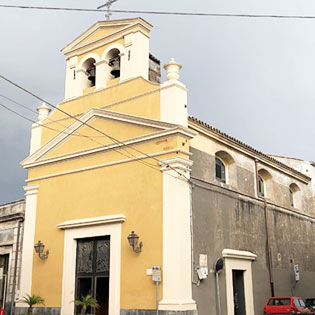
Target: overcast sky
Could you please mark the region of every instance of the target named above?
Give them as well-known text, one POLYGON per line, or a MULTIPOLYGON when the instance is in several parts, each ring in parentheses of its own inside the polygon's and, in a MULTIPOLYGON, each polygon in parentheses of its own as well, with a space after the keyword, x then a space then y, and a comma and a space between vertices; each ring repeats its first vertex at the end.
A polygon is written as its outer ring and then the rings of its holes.
MULTIPOLYGON (((311 160, 315 160, 315 130, 314 126, 315 110, 315 20, 303 19, 256 19, 224 17, 188 17, 141 15, 154 26, 151 37, 150 50, 164 64, 172 57, 182 64, 181 79, 189 89, 189 113, 264 152, 311 160)), ((0 73, 34 92, 50 102, 57 104, 63 100, 65 65, 64 57, 59 51, 63 47, 97 21, 105 19, 104 13, 85 13, 53 11, 6 9, 0 8, 0 73)), ((315 2, 311 0, 259 0, 207 0, 161 0, 157 1, 139 0, 120 0, 113 5, 112 9, 229 13, 315 15, 315 2)), ((28 155, 31 123, 0 107, 0 204, 23 198, 26 173, 18 163, 28 155)), ((95 8, 107 0, 6 0, 0 0, 0 4, 6 4, 95 8)), ((41 103, 0 80, 0 94, 22 103, 32 109, 36 109, 41 103)), ((37 116, 0 97, 0 103, 5 105, 35 121, 37 116)), ((137 17, 133 14, 113 14, 112 19, 137 17)))

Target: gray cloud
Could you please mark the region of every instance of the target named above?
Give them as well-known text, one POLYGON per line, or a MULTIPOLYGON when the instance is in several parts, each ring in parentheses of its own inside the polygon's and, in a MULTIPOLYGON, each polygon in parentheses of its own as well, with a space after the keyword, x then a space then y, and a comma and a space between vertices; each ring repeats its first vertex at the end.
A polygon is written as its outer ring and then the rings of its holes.
MULTIPOLYGON (((181 78, 189 90, 189 113, 215 126, 264 152, 298 157, 314 161, 315 151, 313 141, 315 134, 313 123, 315 111, 315 39, 314 34, 315 20, 291 20, 149 16, 143 15, 154 26, 151 39, 151 50, 164 64, 172 57, 183 64, 181 78)), ((98 20, 104 20, 104 13, 76 13, 43 11, 0 9, 1 48, 0 53, 0 72, 51 102, 56 104, 63 100, 65 64, 60 49, 98 20)), ((205 0, 186 1, 172 0, 150 1, 138 0, 131 1, 121 0, 112 7, 117 9, 251 13, 292 14, 315 14, 315 3, 299 0, 259 1, 205 0)), ((29 148, 30 123, 0 108, 0 203, 24 197, 22 188, 27 173, 19 166, 19 162, 27 156, 29 148)), ((36 0, 21 1, 10 0, 1 3, 58 6, 87 7, 94 8, 106 1, 60 0, 36 0)), ((35 109, 41 103, 0 81, 0 92, 35 109)), ((35 116, 11 104, 12 108, 35 120, 35 116)), ((135 17, 135 15, 114 14, 113 18, 135 17)), ((0 98, 0 102, 10 104, 0 98)))

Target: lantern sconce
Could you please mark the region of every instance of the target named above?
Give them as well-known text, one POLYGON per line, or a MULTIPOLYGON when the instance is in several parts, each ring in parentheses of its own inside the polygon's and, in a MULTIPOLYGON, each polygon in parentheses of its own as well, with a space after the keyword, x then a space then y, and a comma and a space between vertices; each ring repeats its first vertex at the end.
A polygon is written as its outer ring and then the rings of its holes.
POLYGON ((135 253, 138 253, 142 251, 143 244, 144 243, 140 242, 138 247, 138 243, 139 237, 134 231, 130 231, 132 232, 127 237, 129 244, 132 248, 135 253))
POLYGON ((44 255, 43 253, 45 246, 40 240, 34 245, 34 247, 35 251, 38 255, 40 259, 44 260, 48 258, 49 252, 49 251, 48 249, 44 255))

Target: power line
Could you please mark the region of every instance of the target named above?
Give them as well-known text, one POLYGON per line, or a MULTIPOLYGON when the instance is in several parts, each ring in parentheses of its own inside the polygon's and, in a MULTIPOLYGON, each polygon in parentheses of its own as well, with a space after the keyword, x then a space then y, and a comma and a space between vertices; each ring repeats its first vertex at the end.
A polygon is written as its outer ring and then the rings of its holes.
POLYGON ((6 106, 0 103, 0 106, 15 114, 24 119, 30 122, 34 123, 35 121, 32 120, 22 115, 6 106))
MULTIPOLYGON (((0 102, 0 106, 11 112, 20 117, 24 119, 25 120, 29 121, 29 122, 38 124, 39 123, 21 114, 5 105, 1 103, 0 102)), ((70 135, 86 137, 88 138, 90 136, 78 135, 73 133, 69 133, 62 131, 56 129, 42 124, 41 126, 50 130, 55 131, 59 133, 64 133, 62 134, 70 135)), ((2 96, 1 94, 0 96, 2 96)))
MULTIPOLYGON (((35 123, 37 123, 36 122, 21 114, 5 105, 1 103, 0 102, 0 106, 14 114, 30 122, 35 123)), ((65 131, 60 131, 53 128, 49 127, 45 125, 41 125, 41 126, 50 130, 57 131, 58 133, 62 133, 68 135, 73 135, 77 136, 76 134, 64 132, 65 131)), ((150 167, 155 170, 159 170, 157 167, 151 164, 144 161, 141 161, 137 160, 135 161, 145 165, 146 166, 150 167)), ((115 149, 113 150, 115 151, 127 158, 135 157, 137 156, 123 154, 123 153, 115 149)), ((97 142, 92 139, 89 139, 95 142, 99 145, 104 146, 102 143, 97 142)), ((83 137, 89 138, 89 136, 85 136, 83 137)), ((83 135, 78 135, 81 136, 83 135)))
MULTIPOLYGON (((91 129, 102 134, 103 135, 107 137, 113 142, 121 145, 124 147, 129 147, 133 150, 145 156, 150 159, 152 159, 162 164, 176 172, 180 177, 184 177, 185 181, 189 179, 184 175, 168 164, 144 152, 133 147, 128 144, 115 138, 96 128, 83 121, 56 106, 52 104, 35 94, 0 74, 0 78, 21 90, 39 100, 43 102, 57 110, 61 112, 67 116, 81 123, 91 129)), ((135 158, 137 158, 138 157, 134 155, 128 151, 126 149, 122 148, 124 150, 129 154, 135 158)), ((150 164, 146 166, 152 167, 156 167, 151 164, 143 161, 143 165, 145 163, 150 164)), ((95 142, 102 146, 104 146, 103 144, 98 142, 93 139, 91 140, 95 142)), ((120 151, 114 150, 123 155, 120 151)), ((21 116, 20 113, 19 116, 21 116)))
MULTIPOLYGON (((91 137, 93 136, 89 136, 80 134, 73 133, 69 133, 50 127, 47 126, 43 124, 41 126, 50 130, 69 135, 79 136, 87 138, 91 137)), ((4 98, 29 111, 33 113, 38 114, 37 112, 22 104, 4 95, 0 94, 0 97, 4 98)), ((38 122, 34 121, 15 111, 2 104, 0 104, 3 108, 5 108, 13 113, 30 122, 38 124, 38 122)), ((58 122, 53 120, 48 117, 46 119, 58 124, 63 127, 67 129, 68 127, 58 122)))
MULTIPOLYGON (((154 11, 132 10, 111 10, 111 12, 116 13, 137 14, 160 15, 166 15, 189 16, 212 17, 225 17, 248 18, 265 18, 288 19, 315 19, 315 15, 288 15, 266 14, 246 14, 224 13, 213 13, 191 12, 182 12, 160 11, 154 11)), ((88 12, 107 12, 107 10, 98 9, 78 8, 56 7, 34 6, 10 5, 5 5, 1 4, 0 8, 30 9, 44 10, 65 11, 88 12)))
POLYGON ((30 112, 37 114, 39 114, 34 110, 33 110, 30 108, 18 102, 17 102, 11 98, 8 97, 2 94, 0 94, 0 97, 5 98, 5 99, 14 103, 19 106, 20 106, 25 109, 29 111, 30 112))
MULTIPOLYGON (((72 133, 68 133, 51 127, 47 127, 47 126, 43 124, 42 126, 46 128, 51 130, 69 135, 72 135, 80 137, 89 138, 104 138, 105 136, 90 136, 82 134, 78 133, 80 132, 72 133)), ((29 111, 38 115, 38 112, 18 102, 13 99, 2 94, 0 94, 0 98, 1 97, 29 111)), ((66 129, 68 129, 68 126, 62 124, 58 121, 52 119, 48 117, 44 119, 46 119, 51 122, 54 123, 55 123, 66 129)), ((38 122, 28 119, 26 119, 34 123, 38 123, 38 122)))

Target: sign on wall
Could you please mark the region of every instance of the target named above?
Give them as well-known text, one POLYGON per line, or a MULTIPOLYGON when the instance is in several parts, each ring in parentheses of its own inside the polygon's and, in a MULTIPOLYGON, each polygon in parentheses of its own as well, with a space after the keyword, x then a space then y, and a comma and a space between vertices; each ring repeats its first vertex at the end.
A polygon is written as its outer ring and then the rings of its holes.
POLYGON ((299 265, 297 264, 294 265, 295 280, 295 281, 299 281, 300 279, 299 265))

